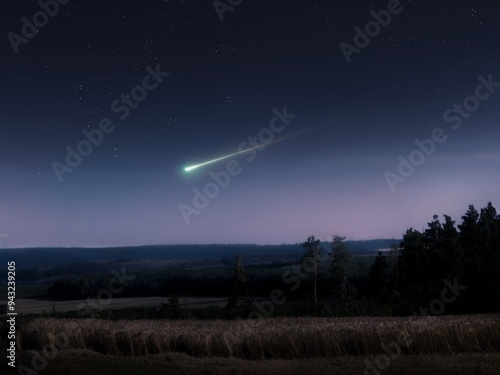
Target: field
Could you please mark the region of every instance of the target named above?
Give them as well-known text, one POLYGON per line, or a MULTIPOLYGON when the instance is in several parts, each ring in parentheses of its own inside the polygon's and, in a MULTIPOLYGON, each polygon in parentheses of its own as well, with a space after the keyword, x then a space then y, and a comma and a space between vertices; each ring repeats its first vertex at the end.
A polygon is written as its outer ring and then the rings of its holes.
MULTIPOLYGON (((16 299, 27 298, 37 298, 43 296, 47 293, 48 286, 44 285, 16 285, 16 299)), ((7 288, 2 287, 0 290, 0 301, 7 301, 7 288)))
MULTIPOLYGON (((180 354, 154 355, 138 358, 132 358, 112 357, 88 351, 69 351, 61 354, 49 363, 48 367, 39 374, 46 375, 92 375, 96 374, 111 375, 288 375, 363 375, 366 365, 360 357, 322 358, 287 360, 258 360, 254 361, 229 358, 195 358, 180 354)), ((380 372, 380 374, 395 375, 497 375, 500 364, 500 354, 474 354, 432 355, 406 355, 392 362, 388 368, 380 372)), ((375 371, 366 374, 375 375, 375 371)))
POLYGON ((230 321, 122 321, 37 319, 22 327, 22 337, 18 345, 22 348, 24 361, 30 362, 28 358, 54 341, 62 350, 48 362, 43 374, 92 374, 96 368, 107 369, 105 374, 270 374, 337 374, 378 374, 497 374, 500 367, 500 315, 463 316, 402 318, 289 318, 230 321))
MULTIPOLYGON (((50 313, 54 311, 61 312, 77 311, 78 307, 85 304, 87 300, 54 301, 42 299, 37 299, 21 298, 16 300, 16 305, 18 312, 25 314, 39 314, 45 312, 50 313)), ((164 297, 145 297, 141 298, 115 298, 106 304, 105 309, 122 309, 138 307, 161 307, 163 303, 167 303, 168 298, 164 297)), ((204 297, 197 298, 195 297, 180 297, 179 302, 181 307, 200 308, 210 306, 217 306, 222 307, 226 305, 227 299, 204 297)))

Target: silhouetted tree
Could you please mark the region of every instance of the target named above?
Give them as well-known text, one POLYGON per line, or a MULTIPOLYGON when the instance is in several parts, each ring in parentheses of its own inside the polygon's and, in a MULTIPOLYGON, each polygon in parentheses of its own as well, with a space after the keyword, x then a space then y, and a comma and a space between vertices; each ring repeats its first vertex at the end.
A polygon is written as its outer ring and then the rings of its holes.
POLYGON ((496 303, 500 303, 500 292, 497 291, 500 284, 500 279, 498 275, 500 269, 500 265, 498 260, 500 248, 495 246, 498 233, 498 225, 497 212, 490 201, 486 207, 481 209, 478 221, 480 243, 477 250, 479 259, 477 263, 478 288, 477 292, 484 304, 496 303))
POLYGON ((350 253, 348 248, 344 242, 345 238, 334 234, 331 246, 332 250, 331 256, 332 258, 331 268, 334 279, 337 284, 337 290, 340 296, 342 303, 346 306, 348 305, 348 301, 352 298, 355 291, 353 286, 350 283, 348 278, 349 270, 349 263, 352 256, 350 253))
POLYGON ((310 273, 312 267, 313 279, 313 289, 314 303, 316 312, 318 311, 317 300, 317 280, 319 269, 319 262, 320 251, 322 248, 320 239, 316 240, 314 236, 311 236, 301 245, 307 249, 303 257, 302 262, 303 267, 307 268, 306 271, 310 273))
POLYGON ((465 282, 470 288, 475 289, 477 288, 479 283, 481 270, 480 269, 480 245, 480 229, 478 224, 479 218, 479 214, 473 205, 469 205, 468 209, 464 216, 462 216, 462 222, 458 227, 460 231, 460 241, 463 253, 459 255, 464 268, 465 278, 465 282))
POLYGON ((405 294, 411 297, 421 293, 419 286, 425 282, 425 276, 423 273, 425 265, 424 258, 424 237, 422 233, 412 228, 411 228, 406 231, 401 244, 400 269, 401 273, 400 277, 401 285, 404 289, 405 294))
POLYGON ((445 221, 443 225, 442 234, 443 238, 442 243, 443 263, 443 273, 445 279, 452 280, 456 277, 463 281, 462 256, 461 258, 462 248, 460 241, 459 234, 455 226, 455 222, 448 215, 444 215, 445 221))
POLYGON ((368 289, 371 294, 376 297, 380 297, 387 293, 388 285, 390 280, 389 273, 389 266, 386 259, 386 255, 381 252, 379 252, 372 267, 371 267, 368 278, 368 289))
POLYGON ((227 308, 236 308, 239 297, 244 292, 249 315, 250 314, 251 304, 251 297, 249 289, 247 283, 247 277, 243 265, 242 258, 242 254, 236 256, 234 264, 232 271, 232 275, 233 287, 230 294, 228 301, 227 308))
POLYGON ((467 289, 463 294, 461 301, 455 304, 457 312, 467 305, 467 311, 476 312, 496 311, 500 306, 500 292, 498 288, 500 284, 500 218, 490 201, 487 206, 478 212, 473 205, 469 205, 468 209, 462 217, 462 221, 457 230, 453 220, 448 215, 444 215, 445 222, 441 224, 436 215, 423 234, 410 228, 403 237, 401 256, 401 281, 404 282, 406 296, 416 303, 434 298, 442 291, 444 280, 453 281, 456 277, 461 285, 466 285, 467 289))

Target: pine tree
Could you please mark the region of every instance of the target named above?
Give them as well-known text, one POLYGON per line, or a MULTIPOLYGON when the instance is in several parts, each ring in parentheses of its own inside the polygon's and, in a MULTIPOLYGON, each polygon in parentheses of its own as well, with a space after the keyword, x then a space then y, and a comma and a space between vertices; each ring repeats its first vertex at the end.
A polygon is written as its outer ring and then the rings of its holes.
POLYGON ((317 279, 319 271, 319 264, 318 264, 321 247, 321 243, 319 239, 317 241, 314 236, 311 236, 301 245, 307 249, 303 257, 302 262, 303 266, 306 265, 307 267, 312 266, 313 276, 313 292, 315 311, 318 312, 317 299, 317 279), (304 263, 308 263, 311 262, 311 265, 304 263))
POLYGON ((473 205, 469 205, 468 210, 462 218, 462 223, 458 227, 460 231, 460 240, 462 252, 460 255, 463 264, 465 277, 466 277, 465 282, 473 289, 479 287, 480 274, 481 274, 480 266, 481 262, 480 257, 480 229, 478 224, 479 218, 479 214, 473 205))
POLYGON ((478 250, 478 255, 480 259, 478 263, 479 291, 484 301, 496 294, 499 295, 498 291, 498 284, 495 282, 498 280, 497 273, 498 273, 497 260, 499 249, 494 247, 497 234, 497 212, 490 201, 487 206, 481 209, 478 222, 480 242, 478 250))
POLYGON ((350 283, 348 278, 349 272, 349 263, 352 256, 344 242, 346 238, 334 234, 331 246, 332 250, 331 256, 332 260, 331 267, 334 279, 337 284, 337 290, 340 296, 340 298, 344 306, 348 307, 348 302, 353 296, 355 292, 354 288, 350 283))
POLYGON ((401 245, 402 248, 400 258, 400 276, 401 286, 408 295, 410 297, 414 297, 419 294, 421 294, 420 287, 425 280, 425 276, 423 276, 424 266, 424 237, 422 233, 410 227, 406 232, 404 236, 401 245))
POLYGON ((456 276, 459 280, 463 280, 463 271, 462 260, 460 256, 462 253, 459 234, 455 225, 455 221, 452 220, 450 216, 444 214, 445 221, 443 225, 443 245, 442 243, 444 260, 443 270, 444 278, 448 280, 453 280, 456 276))
POLYGON ((389 265, 387 262, 386 256, 381 252, 379 252, 370 270, 368 280, 368 286, 370 293, 376 297, 379 297, 383 295, 387 292, 389 281, 389 265))

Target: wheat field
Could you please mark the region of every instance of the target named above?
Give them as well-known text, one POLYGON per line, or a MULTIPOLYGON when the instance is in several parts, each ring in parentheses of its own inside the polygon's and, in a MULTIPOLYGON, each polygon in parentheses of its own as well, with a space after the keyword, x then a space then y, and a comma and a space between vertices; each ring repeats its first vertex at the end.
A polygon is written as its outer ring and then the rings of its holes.
POLYGON ((36 319, 24 327, 19 345, 24 350, 36 350, 54 342, 65 350, 84 350, 114 356, 141 356, 170 353, 180 353, 199 358, 218 357, 249 359, 282 359, 353 356, 368 356, 383 353, 382 345, 398 342, 403 334, 409 339, 410 345, 401 347, 401 355, 429 354, 500 353, 500 315, 465 315, 460 316, 404 318, 379 318, 367 317, 345 318, 284 318, 253 320, 221 321, 115 321, 93 320, 36 319))

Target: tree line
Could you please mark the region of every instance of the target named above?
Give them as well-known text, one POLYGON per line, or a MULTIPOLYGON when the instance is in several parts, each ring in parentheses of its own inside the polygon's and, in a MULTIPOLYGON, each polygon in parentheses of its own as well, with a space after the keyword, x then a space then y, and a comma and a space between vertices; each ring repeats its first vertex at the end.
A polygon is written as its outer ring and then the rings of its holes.
MULTIPOLYGON (((312 236, 301 245, 306 248, 300 264, 304 282, 293 293, 296 299, 302 299, 311 305, 309 312, 314 314, 369 315, 408 315, 440 296, 447 285, 457 285, 464 290, 460 297, 446 308, 446 313, 483 313, 500 311, 500 217, 490 201, 487 206, 478 211, 470 204, 467 211, 461 218, 461 223, 457 225, 449 215, 443 215, 443 223, 436 214, 423 232, 411 228, 407 230, 401 243, 394 242, 390 250, 378 253, 366 277, 353 276, 352 255, 345 243, 345 238, 335 234, 329 246, 312 236)), ((238 272, 233 279, 234 285, 231 306, 235 306, 238 287, 242 282, 241 259, 237 258, 238 272)), ((248 301, 248 287, 245 283, 244 291, 248 301)))
MULTIPOLYGON (((237 256, 233 265, 224 269, 162 271, 146 271, 135 273, 136 279, 116 297, 151 296, 165 296, 176 302, 176 296, 210 296, 229 297, 226 309, 220 312, 220 317, 250 317, 258 301, 275 289, 282 290, 287 302, 282 306, 276 306, 273 315, 318 315, 322 316, 343 315, 408 315, 440 296, 446 285, 459 285, 467 287, 457 300, 446 306, 446 313, 482 313, 500 312, 500 217, 491 203, 478 211, 471 204, 458 225, 446 214, 441 222, 436 214, 423 231, 408 228, 401 241, 394 241, 390 249, 379 252, 377 256, 369 256, 352 254, 344 237, 335 235, 329 244, 310 236, 302 245, 303 255, 296 264, 256 266, 244 266, 243 255, 237 256)), ((49 296, 69 299, 92 298, 108 280, 105 276, 89 275, 81 278, 67 278, 57 281, 49 290, 49 296)))

